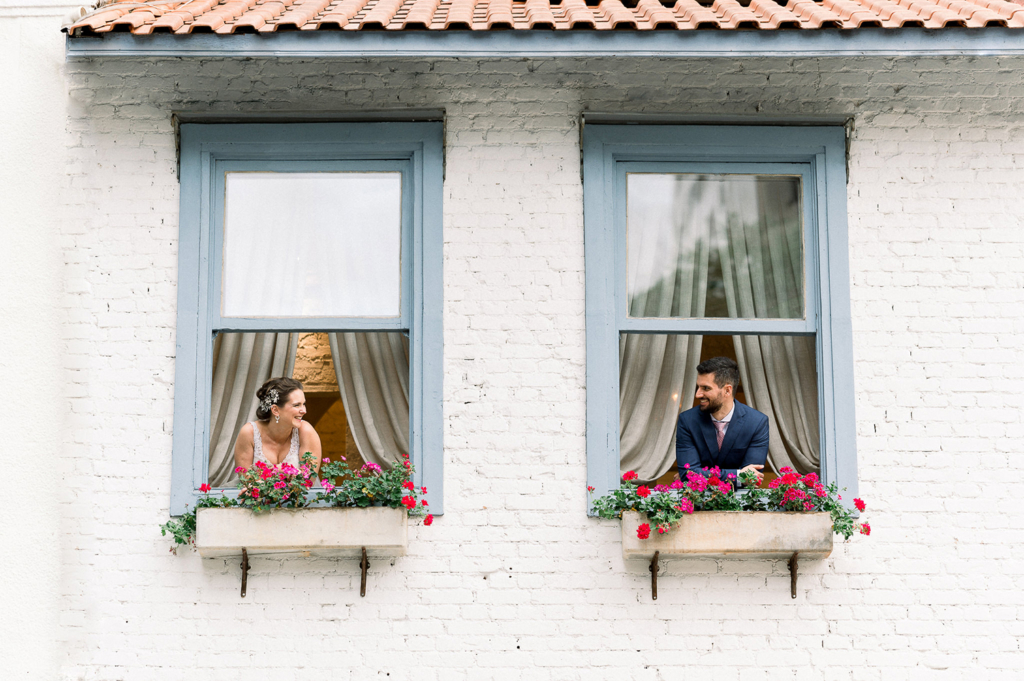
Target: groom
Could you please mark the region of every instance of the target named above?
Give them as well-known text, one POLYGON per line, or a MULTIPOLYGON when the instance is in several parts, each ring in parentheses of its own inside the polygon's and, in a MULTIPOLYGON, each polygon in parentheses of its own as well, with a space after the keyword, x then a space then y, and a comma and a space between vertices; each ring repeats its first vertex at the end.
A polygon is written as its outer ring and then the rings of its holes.
POLYGON ((749 470, 757 473, 759 485, 763 478, 762 470, 766 460, 769 442, 769 422, 767 416, 734 400, 734 391, 739 382, 739 372, 737 362, 725 357, 714 357, 697 365, 698 372, 696 395, 699 405, 680 413, 677 426, 676 453, 679 475, 685 480, 686 464, 692 470, 699 472, 705 467, 719 467, 723 477, 733 475, 738 484, 738 473, 749 470))

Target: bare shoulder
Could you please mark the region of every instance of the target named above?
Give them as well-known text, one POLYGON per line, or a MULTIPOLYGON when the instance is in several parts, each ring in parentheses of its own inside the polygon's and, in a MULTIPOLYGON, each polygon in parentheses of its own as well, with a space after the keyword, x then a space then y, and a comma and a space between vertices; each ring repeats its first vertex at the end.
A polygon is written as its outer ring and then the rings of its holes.
POLYGON ((319 437, 314 427, 309 423, 302 420, 299 430, 300 441, 306 442, 315 441, 319 441, 319 437))
POLYGON ((253 427, 251 422, 247 422, 240 430, 236 441, 236 445, 239 444, 251 447, 254 442, 253 427))

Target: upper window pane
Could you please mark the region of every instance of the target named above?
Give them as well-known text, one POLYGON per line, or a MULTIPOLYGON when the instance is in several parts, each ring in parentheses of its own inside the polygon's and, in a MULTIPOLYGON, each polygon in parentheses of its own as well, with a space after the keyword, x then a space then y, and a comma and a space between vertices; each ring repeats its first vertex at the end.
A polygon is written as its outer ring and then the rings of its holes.
POLYGON ((800 177, 779 175, 628 173, 627 178, 627 271, 628 313, 630 317, 729 318, 767 318, 802 319, 805 315, 803 232, 800 177))
POLYGON ((222 291, 222 315, 226 317, 331 317, 364 316, 396 317, 400 315, 402 178, 400 172, 325 172, 309 173, 233 172, 226 173, 222 291))

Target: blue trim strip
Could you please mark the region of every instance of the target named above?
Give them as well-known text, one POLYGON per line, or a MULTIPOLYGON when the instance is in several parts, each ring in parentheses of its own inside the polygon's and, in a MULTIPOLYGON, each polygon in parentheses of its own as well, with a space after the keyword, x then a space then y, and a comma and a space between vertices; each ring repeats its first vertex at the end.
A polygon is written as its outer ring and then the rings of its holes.
POLYGON ((769 57, 965 55, 978 56, 1024 54, 1024 30, 992 27, 972 29, 956 28, 934 29, 912 28, 894 29, 866 28, 847 30, 600 31, 379 31, 342 32, 332 31, 288 32, 260 35, 166 34, 139 36, 126 33, 108 33, 100 37, 67 37, 66 54, 68 60, 103 56, 134 57, 522 57, 665 56, 702 58, 725 57, 769 57))

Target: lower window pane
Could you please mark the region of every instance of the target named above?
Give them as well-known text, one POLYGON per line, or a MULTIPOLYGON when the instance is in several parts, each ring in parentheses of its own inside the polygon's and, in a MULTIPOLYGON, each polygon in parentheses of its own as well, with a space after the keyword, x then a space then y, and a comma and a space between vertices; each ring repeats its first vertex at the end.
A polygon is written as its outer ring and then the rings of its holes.
POLYGON ((234 450, 241 428, 253 428, 259 405, 257 391, 269 378, 292 377, 301 383, 306 405, 301 420, 311 424, 320 438, 323 456, 334 458, 345 456, 353 470, 368 462, 387 467, 409 452, 409 338, 402 332, 318 333, 314 332, 220 333, 214 341, 208 479, 212 487, 233 487, 236 480, 234 450))
POLYGON ((736 400, 767 415, 769 420, 770 438, 765 480, 766 485, 782 467, 789 466, 802 474, 820 471, 820 441, 815 338, 811 336, 704 336, 648 334, 620 334, 620 469, 636 471, 642 481, 666 483, 676 475, 675 440, 679 412, 696 406, 697 364, 713 357, 728 357, 739 364, 740 382, 735 391, 736 400))

